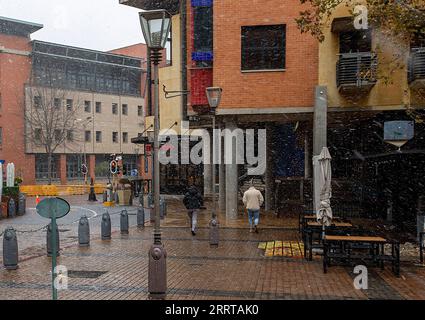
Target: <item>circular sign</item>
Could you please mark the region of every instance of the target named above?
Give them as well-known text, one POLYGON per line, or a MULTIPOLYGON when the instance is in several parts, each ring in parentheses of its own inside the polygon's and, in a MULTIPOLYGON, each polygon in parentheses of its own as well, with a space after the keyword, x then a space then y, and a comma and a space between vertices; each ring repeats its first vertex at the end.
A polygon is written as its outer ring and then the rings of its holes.
POLYGON ((45 218, 47 218, 51 219, 56 218, 56 219, 61 218, 65 216, 69 213, 70 209, 70 207, 69 203, 65 200, 61 198, 47 198, 43 200, 36 206, 36 210, 39 215, 45 218))

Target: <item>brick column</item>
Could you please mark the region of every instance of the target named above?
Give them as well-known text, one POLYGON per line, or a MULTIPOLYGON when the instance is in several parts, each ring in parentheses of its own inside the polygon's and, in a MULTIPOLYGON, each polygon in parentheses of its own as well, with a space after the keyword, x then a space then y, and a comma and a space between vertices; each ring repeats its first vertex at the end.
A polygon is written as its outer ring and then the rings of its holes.
POLYGON ((89 158, 89 174, 88 181, 90 184, 90 178, 93 178, 94 182, 96 180, 95 173, 96 162, 96 158, 95 155, 90 155, 89 158))
POLYGON ((62 185, 66 185, 67 184, 66 167, 66 156, 65 154, 61 154, 59 157, 59 170, 60 180, 62 185))

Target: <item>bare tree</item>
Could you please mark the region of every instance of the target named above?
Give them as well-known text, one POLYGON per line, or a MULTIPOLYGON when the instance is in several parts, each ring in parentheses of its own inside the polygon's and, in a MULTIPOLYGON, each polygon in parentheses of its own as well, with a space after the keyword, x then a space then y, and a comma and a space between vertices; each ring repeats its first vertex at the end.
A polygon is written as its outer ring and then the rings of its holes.
POLYGON ((45 82, 40 86, 33 76, 30 84, 26 87, 25 112, 26 139, 27 145, 44 150, 47 156, 47 165, 48 183, 52 184, 52 170, 53 156, 60 146, 64 146, 68 142, 76 142, 79 138, 75 133, 80 132, 81 123, 77 120, 77 116, 81 108, 79 97, 75 92, 55 86, 54 82, 46 86, 45 82))

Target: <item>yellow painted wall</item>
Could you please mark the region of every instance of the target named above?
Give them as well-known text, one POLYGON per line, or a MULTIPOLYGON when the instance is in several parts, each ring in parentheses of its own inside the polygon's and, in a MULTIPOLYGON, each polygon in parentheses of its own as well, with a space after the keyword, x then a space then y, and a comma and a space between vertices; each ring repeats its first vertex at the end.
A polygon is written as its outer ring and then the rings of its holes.
MULTIPOLYGON (((178 125, 171 128, 174 130, 180 135, 180 131, 182 116, 181 97, 178 97, 170 99, 166 99, 163 90, 164 83, 168 91, 181 91, 181 61, 180 21, 180 15, 174 15, 172 22, 172 65, 166 67, 160 68, 159 73, 160 83, 159 87, 160 105, 160 124, 161 130, 170 128, 174 122, 178 121, 178 125)), ((154 118, 152 117, 146 117, 146 128, 153 124, 154 118)))
POLYGON ((325 40, 319 45, 319 85, 327 86, 329 97, 329 107, 359 107, 384 109, 405 109, 405 105, 409 103, 409 88, 407 78, 407 63, 409 48, 406 44, 393 39, 385 39, 380 31, 372 28, 372 50, 375 51, 379 47, 382 54, 378 55, 378 75, 388 74, 388 68, 382 66, 387 62, 393 58, 394 53, 402 52, 404 65, 403 69, 398 69, 391 73, 390 79, 390 83, 385 83, 384 79, 379 80, 369 93, 365 93, 358 99, 348 99, 339 93, 336 84, 336 64, 338 60, 339 47, 338 34, 330 32, 333 18, 350 16, 349 9, 343 4, 337 8, 329 19, 324 30, 325 40))

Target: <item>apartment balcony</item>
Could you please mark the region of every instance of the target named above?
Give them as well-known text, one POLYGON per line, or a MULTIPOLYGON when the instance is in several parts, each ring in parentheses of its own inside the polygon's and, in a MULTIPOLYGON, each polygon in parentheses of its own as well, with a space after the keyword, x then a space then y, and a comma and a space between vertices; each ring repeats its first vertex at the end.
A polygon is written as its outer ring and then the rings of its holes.
POLYGON ((164 9, 168 11, 169 13, 173 14, 177 14, 179 11, 179 0, 119 0, 119 3, 122 4, 134 7, 145 10, 151 10, 164 9))
POLYGON ((354 94, 363 93, 368 93, 377 82, 377 68, 378 62, 377 57, 375 54, 368 52, 359 52, 357 53, 347 53, 341 54, 336 68, 336 78, 338 90, 342 93, 354 94))
POLYGON ((408 68, 408 80, 411 88, 416 89, 425 88, 425 48, 413 48, 410 55, 409 59, 408 68))

